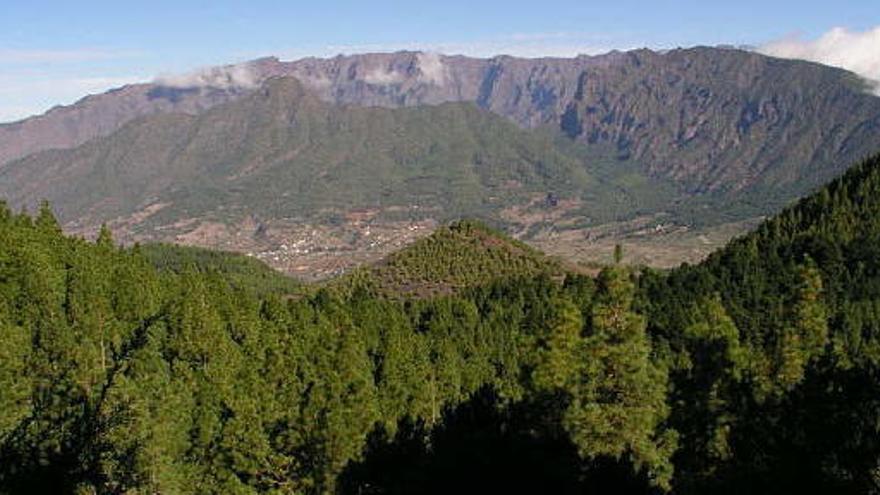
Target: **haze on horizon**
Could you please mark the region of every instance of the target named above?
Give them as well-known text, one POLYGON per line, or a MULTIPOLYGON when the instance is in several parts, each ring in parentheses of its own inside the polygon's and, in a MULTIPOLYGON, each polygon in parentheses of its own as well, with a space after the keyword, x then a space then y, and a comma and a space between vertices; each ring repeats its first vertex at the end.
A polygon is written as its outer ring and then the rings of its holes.
POLYGON ((237 63, 263 56, 276 56, 288 60, 309 56, 412 50, 486 57, 503 54, 527 57, 554 56, 567 57, 646 47, 656 49, 708 45, 752 46, 769 55, 804 59, 846 68, 872 80, 880 80, 880 12, 872 0, 848 0, 841 4, 785 1, 768 3, 753 1, 723 4, 684 0, 647 5, 631 0, 613 3, 561 1, 552 9, 536 10, 524 2, 488 1, 475 5, 458 0, 414 8, 402 2, 373 2, 368 5, 349 0, 319 5, 277 5, 267 1, 244 2, 218 1, 209 6, 179 5, 163 0, 146 5, 121 5, 106 1, 71 4, 55 1, 8 4, 0 21, 0 122, 9 122, 39 114, 54 106, 73 103, 80 98, 131 83, 178 77, 203 67, 237 63))

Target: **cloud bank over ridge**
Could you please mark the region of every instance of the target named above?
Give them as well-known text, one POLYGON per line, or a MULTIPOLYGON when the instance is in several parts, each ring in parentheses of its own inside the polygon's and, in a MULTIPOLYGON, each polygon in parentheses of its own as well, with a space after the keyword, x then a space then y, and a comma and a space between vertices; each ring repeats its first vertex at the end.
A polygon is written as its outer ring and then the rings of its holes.
POLYGON ((868 80, 874 85, 875 91, 880 96, 880 26, 864 31, 855 31, 840 27, 833 28, 816 39, 806 40, 800 37, 791 37, 766 44, 758 47, 758 52, 776 57, 807 60, 850 70, 868 80))
POLYGON ((256 87, 259 82, 256 75, 248 63, 202 68, 188 73, 169 75, 160 75, 154 80, 154 84, 176 88, 199 88, 206 87, 222 89, 234 89, 238 88, 249 89, 256 87))

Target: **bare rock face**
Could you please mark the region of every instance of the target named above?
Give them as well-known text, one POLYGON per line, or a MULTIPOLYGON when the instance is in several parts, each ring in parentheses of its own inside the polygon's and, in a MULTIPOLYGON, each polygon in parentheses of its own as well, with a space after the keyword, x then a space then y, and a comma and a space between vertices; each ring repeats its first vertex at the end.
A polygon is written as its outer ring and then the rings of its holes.
POLYGON ((660 53, 646 50, 567 58, 524 59, 506 56, 484 59, 415 52, 351 55, 325 59, 309 58, 288 62, 265 58, 180 80, 130 86, 87 98, 69 107, 56 108, 42 116, 0 126, 0 164, 46 149, 75 147, 95 137, 107 135, 134 118, 149 114, 172 112, 195 114, 253 91, 264 81, 275 76, 294 76, 325 102, 361 106, 404 107, 465 101, 472 102, 528 128, 547 126, 560 129, 577 141, 615 148, 620 156, 639 162, 652 176, 673 179, 692 193, 735 192, 751 188, 812 187, 839 173, 841 167, 880 147, 880 98, 867 94, 854 74, 811 63, 777 59, 739 50, 716 48, 694 48, 660 53))
POLYGON ((778 59, 740 50, 702 47, 661 53, 645 50, 570 58, 523 59, 504 56, 487 59, 405 52, 273 63, 273 73, 296 76, 327 101, 342 104, 397 107, 467 101, 511 119, 526 129, 547 126, 561 129, 575 140, 617 148, 619 156, 640 162, 653 176, 673 179, 693 193, 736 192, 750 188, 813 187, 832 178, 847 165, 880 147, 880 99, 866 92, 863 84, 852 73, 811 63, 778 59))
POLYGON ((851 163, 880 146, 880 99, 865 93, 859 81, 847 72, 803 62, 775 59, 736 50, 695 49, 674 51, 662 55, 647 51, 628 53, 625 62, 605 70, 588 70, 580 75, 577 92, 560 120, 561 127, 572 137, 588 143, 606 143, 617 147, 620 153, 643 163, 652 175, 672 178, 697 194, 708 191, 737 191, 752 187, 785 187, 809 181, 812 186, 825 182, 851 163))

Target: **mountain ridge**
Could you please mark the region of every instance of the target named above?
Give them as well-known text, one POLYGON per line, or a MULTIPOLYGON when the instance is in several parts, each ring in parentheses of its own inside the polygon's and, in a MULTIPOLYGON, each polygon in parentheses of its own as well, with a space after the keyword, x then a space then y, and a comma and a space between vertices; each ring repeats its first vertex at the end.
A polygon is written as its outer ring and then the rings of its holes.
MULTIPOLYGON (((620 242, 643 245, 641 261, 667 266, 698 259, 713 247, 841 173, 844 166, 880 149, 880 98, 864 93, 865 86, 852 73, 806 62, 777 59, 739 50, 700 47, 658 53, 646 49, 564 59, 474 58, 414 52, 311 58, 290 62, 267 58, 232 66, 131 87, 82 100, 108 129, 137 113, 120 128, 74 148, 45 150, 0 166, 1 190, 17 208, 51 199, 69 231, 82 234, 107 221, 128 240, 179 242, 286 258, 281 247, 300 242, 346 250, 364 240, 363 226, 388 221, 382 239, 415 240, 412 234, 461 217, 478 217, 556 254, 596 262, 584 244, 603 251, 620 242), (260 96, 283 79, 299 80, 286 104, 259 103, 260 96), (298 233, 284 233, 269 245, 252 240, 282 217, 288 231, 299 221, 298 233), (115 113, 100 110, 118 97, 130 101, 115 113), (167 227, 158 238, 137 233, 167 227), (292 107, 305 108, 298 117, 292 107)), ((83 138, 98 127, 68 125, 82 135, 53 134, 58 140, 83 138)), ((3 133, 16 126, 0 126, 0 162, 5 151, 3 133)))
MULTIPOLYGON (((526 59, 504 56, 483 59, 408 51, 303 59, 287 62, 269 57, 213 70, 222 75, 243 67, 250 74, 237 86, 234 75, 193 77, 173 81, 131 86, 83 100, 83 111, 104 115, 95 126, 87 124, 88 117, 74 118, 73 137, 53 129, 53 142, 44 146, 29 137, 26 127, 50 120, 51 115, 0 126, 0 164, 46 147, 70 147, 111 131, 132 117, 156 112, 177 111, 194 114, 254 91, 264 81, 277 76, 294 76, 325 101, 362 106, 406 107, 465 100, 511 119, 523 128, 556 127, 585 144, 603 143, 642 163, 647 172, 681 182, 695 192, 737 190, 781 182, 793 182, 802 194, 839 173, 834 163, 851 163, 880 147, 876 131, 880 126, 880 98, 867 94, 855 74, 809 62, 785 60, 728 48, 697 47, 659 52, 643 49, 592 56, 526 59), (804 161, 819 171, 831 170, 801 186, 788 169, 804 161), (127 100, 116 109, 110 100, 117 96, 127 100), (210 83, 212 77, 221 79, 213 88, 194 85, 210 83), (782 161, 781 171, 767 170, 782 161)), ((55 111, 76 114, 76 105, 55 111)))
MULTIPOLYGON (((657 211, 675 195, 673 186, 645 177, 632 168, 586 156, 581 149, 558 142, 566 139, 551 132, 521 129, 504 118, 465 102, 396 109, 327 104, 293 78, 272 78, 257 92, 196 115, 158 114, 134 120, 115 133, 71 150, 44 151, 0 168, 0 193, 15 207, 35 207, 41 200, 50 200, 67 231, 89 233, 105 222, 127 242, 165 241, 250 252, 263 251, 273 246, 283 250, 311 236, 316 227, 335 235, 344 231, 345 240, 310 240, 308 251, 327 251, 333 245, 343 255, 352 243, 370 246, 399 238, 410 239, 437 224, 463 217, 478 217, 525 227, 550 216, 574 222, 606 222, 644 210, 657 211)), ((294 264, 296 256, 284 254, 294 264)))

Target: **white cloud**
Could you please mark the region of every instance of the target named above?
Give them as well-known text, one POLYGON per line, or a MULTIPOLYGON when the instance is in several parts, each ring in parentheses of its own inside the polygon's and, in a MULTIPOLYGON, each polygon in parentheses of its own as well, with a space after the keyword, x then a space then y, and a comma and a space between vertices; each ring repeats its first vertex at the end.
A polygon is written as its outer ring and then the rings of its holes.
POLYGON ((178 88, 201 87, 211 87, 223 89, 238 88, 254 88, 259 82, 248 63, 225 66, 202 68, 189 73, 173 75, 161 75, 154 80, 156 84, 178 88))
POLYGON ((840 27, 833 28, 815 40, 806 40, 799 37, 791 37, 759 46, 758 51, 765 54, 784 58, 801 59, 838 67, 849 70, 873 82, 879 95, 880 92, 880 59, 880 26, 864 31, 853 31, 840 27))
POLYGON ((422 81, 441 86, 447 81, 448 69, 444 63, 441 55, 435 52, 422 52, 417 55, 417 59, 420 72, 420 78, 422 81))
POLYGON ((380 85, 387 85, 399 83, 405 80, 405 75, 393 70, 386 70, 379 68, 368 71, 363 77, 363 80, 369 84, 380 85))

